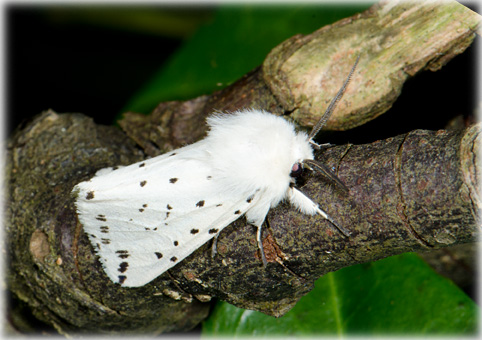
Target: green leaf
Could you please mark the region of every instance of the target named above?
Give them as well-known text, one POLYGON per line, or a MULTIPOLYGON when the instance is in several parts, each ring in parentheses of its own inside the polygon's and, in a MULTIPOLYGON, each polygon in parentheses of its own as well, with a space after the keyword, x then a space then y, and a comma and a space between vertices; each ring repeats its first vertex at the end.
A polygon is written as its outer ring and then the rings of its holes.
POLYGON ((357 265, 328 274, 318 280, 315 289, 300 300, 296 306, 284 316, 278 319, 261 313, 237 308, 227 303, 219 302, 214 309, 212 314, 203 325, 203 336, 257 336, 268 337, 274 335, 286 336, 343 335, 476 335, 478 308, 474 302, 453 283, 437 274, 421 259, 415 254, 404 254, 375 262, 357 265))
POLYGON ((212 22, 200 28, 172 57, 154 76, 152 80, 130 100, 123 110, 148 113, 160 102, 172 100, 185 100, 204 94, 209 94, 226 86, 261 64, 272 48, 295 34, 308 34, 324 26, 367 9, 369 4, 359 5, 324 5, 316 4, 264 6, 256 5, 225 5, 220 7, 216 13, 212 22))

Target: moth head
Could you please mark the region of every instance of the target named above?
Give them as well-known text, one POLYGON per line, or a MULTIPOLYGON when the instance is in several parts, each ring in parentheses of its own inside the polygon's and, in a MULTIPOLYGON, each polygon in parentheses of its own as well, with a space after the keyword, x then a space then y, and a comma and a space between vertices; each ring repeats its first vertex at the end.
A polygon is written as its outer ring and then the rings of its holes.
POLYGON ((296 179, 296 178, 301 176, 303 172, 303 167, 301 162, 296 162, 298 163, 293 164, 291 171, 290 176, 292 179, 296 179))
POLYGON ((290 166, 290 174, 289 172, 290 182, 293 184, 300 181, 303 174, 304 164, 305 160, 314 160, 313 149, 308 136, 303 132, 298 132, 292 153, 291 161, 290 166))
POLYGON ((291 157, 290 162, 291 172, 298 171, 298 168, 301 167, 305 159, 314 159, 313 148, 312 144, 308 135, 303 131, 298 131, 292 143, 291 148, 291 157))

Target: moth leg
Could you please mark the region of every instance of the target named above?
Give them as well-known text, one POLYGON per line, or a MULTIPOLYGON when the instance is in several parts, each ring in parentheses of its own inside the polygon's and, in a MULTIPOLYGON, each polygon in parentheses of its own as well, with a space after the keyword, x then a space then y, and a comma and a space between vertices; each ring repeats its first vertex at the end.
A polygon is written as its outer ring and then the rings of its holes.
POLYGON ((212 246, 212 248, 211 255, 213 259, 217 253, 217 243, 219 235, 219 233, 215 235, 213 239, 212 246))
POLYGON ((329 148, 334 146, 334 144, 328 143, 322 143, 324 144, 319 144, 317 145, 321 148, 329 148))
POLYGON ((309 140, 309 142, 314 149, 319 150, 321 149, 321 145, 320 145, 312 140, 309 140))
POLYGON ((313 215, 317 213, 330 222, 339 232, 348 237, 352 233, 337 223, 325 212, 320 208, 318 204, 315 203, 300 191, 293 187, 289 192, 289 196, 288 196, 290 203, 296 207, 302 212, 309 215, 313 215))
POLYGON ((327 143, 319 144, 313 141, 314 140, 309 140, 309 142, 312 146, 314 149, 319 150, 323 148, 328 148, 334 145, 330 143, 327 143))
POLYGON ((269 203, 267 204, 258 205, 255 209, 251 209, 247 212, 246 217, 247 223, 257 228, 257 234, 256 236, 258 247, 263 264, 264 268, 267 266, 267 262, 263 246, 262 239, 262 231, 263 231, 262 227, 265 222, 269 228, 268 220, 267 215, 269 211, 270 207, 269 203))
POLYGON ((257 228, 257 239, 258 247, 260 251, 263 264, 264 268, 265 267, 267 266, 267 262, 263 247, 261 236, 262 236, 262 224, 258 225, 260 226, 256 226, 257 228))
POLYGON ((317 211, 321 216, 327 220, 341 233, 345 236, 347 237, 350 236, 351 232, 347 230, 347 229, 340 225, 325 212, 321 209, 322 208, 317 207, 317 211))

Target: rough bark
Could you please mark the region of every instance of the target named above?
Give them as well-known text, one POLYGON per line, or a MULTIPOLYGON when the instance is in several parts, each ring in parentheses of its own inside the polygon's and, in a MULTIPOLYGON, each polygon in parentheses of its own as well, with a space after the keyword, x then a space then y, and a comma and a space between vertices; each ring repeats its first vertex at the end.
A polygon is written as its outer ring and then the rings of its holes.
POLYGON ((363 123, 389 109, 407 77, 423 69, 436 69, 470 45, 480 18, 456 3, 430 5, 390 2, 373 6, 371 10, 324 28, 306 37, 297 36, 274 49, 262 66, 224 90, 186 102, 161 103, 149 117, 129 113, 121 124, 127 136, 114 127, 98 126, 82 115, 45 112, 13 135, 8 146, 6 174, 8 199, 6 229, 9 260, 8 284, 11 291, 30 306, 35 316, 53 326, 61 333, 86 332, 136 332, 155 333, 190 329, 207 315, 211 298, 216 297, 240 306, 280 317, 313 287, 313 282, 323 274, 352 264, 370 261, 404 252, 474 242, 481 205, 478 181, 481 177, 477 165, 480 125, 458 131, 417 131, 369 144, 337 146, 320 152, 315 157, 334 169, 350 190, 348 194, 339 193, 320 177, 309 173, 302 190, 353 233, 348 239, 341 235, 319 216, 307 217, 283 203, 270 211, 263 241, 268 261, 268 267, 262 268, 257 249, 255 230, 242 218, 224 229, 219 238, 217 256, 212 260, 209 242, 181 263, 146 286, 133 289, 120 288, 106 277, 81 226, 77 221, 70 191, 75 184, 90 177, 100 168, 131 163, 203 137, 205 116, 213 110, 232 110, 248 107, 262 108, 280 114, 288 113, 303 125, 310 125, 319 115, 342 81, 357 54, 362 54, 358 72, 329 124, 330 128, 346 129, 363 123), (420 29, 424 30, 423 39, 419 40, 420 29), (360 42, 371 37, 369 45, 360 42))

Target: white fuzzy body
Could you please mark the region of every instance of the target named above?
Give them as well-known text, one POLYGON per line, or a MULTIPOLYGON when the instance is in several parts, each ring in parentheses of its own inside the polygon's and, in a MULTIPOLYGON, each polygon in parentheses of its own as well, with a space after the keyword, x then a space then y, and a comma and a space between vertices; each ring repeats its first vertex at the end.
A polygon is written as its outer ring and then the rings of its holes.
POLYGON ((285 198, 302 212, 308 214, 322 213, 316 204, 290 185, 293 181, 290 175, 293 165, 307 159, 313 159, 313 152, 307 135, 303 132, 296 132, 293 125, 282 118, 262 111, 248 110, 208 118, 209 134, 205 139, 193 144, 156 157, 114 170, 102 169, 91 180, 80 183, 74 188, 79 219, 98 255, 106 273, 112 281, 128 287, 143 286, 181 261, 235 220, 245 214, 249 223, 261 227, 269 210, 285 198))

